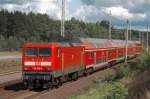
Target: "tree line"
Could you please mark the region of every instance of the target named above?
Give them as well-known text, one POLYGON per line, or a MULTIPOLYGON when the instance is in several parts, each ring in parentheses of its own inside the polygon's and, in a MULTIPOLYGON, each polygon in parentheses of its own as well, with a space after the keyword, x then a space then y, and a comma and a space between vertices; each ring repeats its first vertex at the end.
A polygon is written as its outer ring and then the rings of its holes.
MULTIPOLYGON (((38 13, 36 14, 32 12, 28 13, 29 14, 17 11, 11 12, 10 12, 6 10, 1 10, 0 13, 0 50, 17 50, 21 48, 25 42, 45 42, 58 41, 62 39, 62 38, 60 35, 60 27, 61 25, 60 20, 55 20, 51 18, 48 15, 44 14, 40 14, 38 13)), ((66 21, 65 26, 65 39, 70 39, 78 37, 84 37, 103 38, 108 38, 108 34, 109 22, 106 20, 101 21, 94 22, 96 23, 90 22, 85 22, 78 20, 74 18, 70 18, 72 19, 66 21)), ((113 38, 120 38, 120 35, 116 34, 114 34, 113 38)), ((113 26, 112 29, 114 29, 113 26)))

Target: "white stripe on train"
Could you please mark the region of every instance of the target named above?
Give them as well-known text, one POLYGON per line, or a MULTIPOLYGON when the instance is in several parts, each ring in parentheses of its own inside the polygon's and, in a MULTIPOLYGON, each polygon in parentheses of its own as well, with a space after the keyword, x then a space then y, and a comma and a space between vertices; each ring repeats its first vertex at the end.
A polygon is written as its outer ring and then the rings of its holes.
POLYGON ((37 62, 27 61, 23 63, 25 64, 23 65, 28 66, 33 66, 37 65, 44 66, 51 66, 53 64, 50 62, 37 62))

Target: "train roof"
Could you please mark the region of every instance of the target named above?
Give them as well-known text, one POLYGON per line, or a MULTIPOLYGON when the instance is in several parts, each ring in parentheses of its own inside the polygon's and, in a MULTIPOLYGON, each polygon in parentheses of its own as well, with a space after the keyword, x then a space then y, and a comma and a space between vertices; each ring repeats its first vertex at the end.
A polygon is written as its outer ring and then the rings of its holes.
MULTIPOLYGON (((107 47, 105 48, 112 47, 124 47, 126 43, 126 41, 124 40, 113 40, 109 41, 108 39, 103 39, 89 38, 80 38, 81 42, 83 42, 84 44, 84 42, 88 43, 88 42, 94 46, 96 48, 104 48, 107 47)), ((129 40, 128 43, 128 45, 132 45, 139 44, 141 43, 138 41, 133 41, 129 40)))
MULTIPOLYGON (((26 43, 25 46, 27 47, 32 46, 36 47, 36 46, 40 47, 38 46, 48 46, 53 45, 63 47, 68 47, 79 46, 83 46, 87 49, 96 48, 107 48, 112 47, 110 48, 115 47, 124 47, 126 43, 126 41, 124 40, 115 40, 109 41, 108 39, 104 39, 90 38, 75 38, 77 39, 73 39, 68 41, 57 42, 41 43, 26 43)), ((140 43, 139 41, 130 41, 129 39, 128 44, 129 45, 141 44, 140 43)))

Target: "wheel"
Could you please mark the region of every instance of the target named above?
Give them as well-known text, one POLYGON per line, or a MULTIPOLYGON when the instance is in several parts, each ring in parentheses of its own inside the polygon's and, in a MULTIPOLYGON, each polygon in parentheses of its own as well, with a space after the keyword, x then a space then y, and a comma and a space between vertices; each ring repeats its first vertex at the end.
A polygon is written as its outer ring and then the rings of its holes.
POLYGON ((60 86, 62 86, 62 83, 61 78, 58 78, 59 83, 57 84, 60 86))
POLYGON ((53 84, 56 88, 59 88, 62 84, 61 79, 59 78, 55 78, 53 84))
POLYGON ((78 72, 76 72, 72 74, 71 77, 72 80, 75 81, 78 79, 78 72))
POLYGON ((34 86, 34 82, 32 81, 27 81, 27 87, 29 90, 33 90, 34 86))
POLYGON ((90 68, 89 72, 91 75, 94 71, 94 69, 92 68, 90 68))
POLYGON ((90 75, 89 71, 90 70, 86 69, 84 71, 84 76, 86 76, 90 75))
POLYGON ((85 76, 87 76, 93 73, 94 69, 93 71, 93 68, 88 68, 90 69, 86 69, 84 73, 85 76))

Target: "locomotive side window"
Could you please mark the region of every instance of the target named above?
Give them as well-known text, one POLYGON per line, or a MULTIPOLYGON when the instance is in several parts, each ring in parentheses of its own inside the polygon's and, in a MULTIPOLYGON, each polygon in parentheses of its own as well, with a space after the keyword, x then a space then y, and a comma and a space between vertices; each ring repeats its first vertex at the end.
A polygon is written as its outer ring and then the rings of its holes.
POLYGON ((27 48, 26 51, 26 56, 31 57, 37 56, 38 54, 38 49, 36 48, 27 48))
POLYGON ((43 56, 47 57, 45 56, 51 56, 51 49, 49 48, 39 48, 39 56, 45 57, 43 56))

